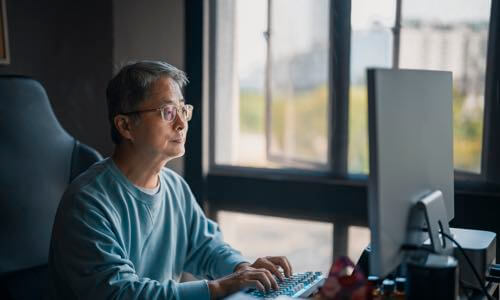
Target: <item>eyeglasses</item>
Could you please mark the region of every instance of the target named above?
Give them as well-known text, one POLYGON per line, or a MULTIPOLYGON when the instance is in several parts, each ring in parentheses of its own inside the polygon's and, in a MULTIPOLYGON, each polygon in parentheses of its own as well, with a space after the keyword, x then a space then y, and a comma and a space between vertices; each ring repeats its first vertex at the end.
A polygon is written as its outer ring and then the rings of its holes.
POLYGON ((161 113, 162 119, 168 122, 172 122, 176 117, 178 112, 185 121, 190 121, 192 117, 193 106, 188 104, 182 104, 178 105, 172 104, 168 104, 158 108, 148 109, 144 110, 132 111, 133 112, 120 113, 123 115, 138 114, 142 113, 160 111, 161 113))

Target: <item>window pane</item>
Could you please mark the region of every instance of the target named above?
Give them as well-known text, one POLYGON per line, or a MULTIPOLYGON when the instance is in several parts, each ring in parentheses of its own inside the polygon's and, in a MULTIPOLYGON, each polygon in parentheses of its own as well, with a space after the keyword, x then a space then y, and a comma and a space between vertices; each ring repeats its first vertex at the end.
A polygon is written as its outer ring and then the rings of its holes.
POLYGON ((215 163, 220 164, 255 166, 266 166, 265 121, 265 103, 264 92, 267 43, 264 34, 267 30, 267 0, 256 0, 252 1, 240 0, 218 0, 217 4, 215 51, 215 111, 215 163))
POLYGON ((366 67, 392 67, 392 33, 390 28, 394 25, 395 17, 395 0, 383 0, 378 1, 364 0, 352 0, 351 26, 352 30, 351 35, 351 47, 349 121, 348 169, 350 173, 368 173, 369 169, 368 146, 367 103, 366 67))
POLYGON ((329 0, 276 0, 271 2, 271 48, 270 92, 271 98, 270 159, 291 166, 301 166, 300 162, 309 162, 327 164, 328 138, 328 60, 329 38, 329 0))
POLYGON ((368 245, 371 239, 370 234, 370 229, 365 227, 350 226, 348 230, 348 253, 350 258, 355 262, 359 259, 363 251, 368 245))
POLYGON ((253 262, 258 258, 263 256, 280 255, 286 256, 290 261, 295 272, 316 271, 320 271, 327 274, 331 265, 332 251, 333 227, 332 223, 325 223, 310 221, 305 221, 274 217, 270 217, 221 211, 218 214, 219 223, 224 236, 224 240, 237 249, 241 251, 244 256, 253 262))
POLYGON ((328 64, 328 24, 329 0, 298 0, 272 1, 272 16, 268 15, 267 0, 221 0, 216 2, 215 75, 215 117, 215 163, 220 164, 276 168, 285 167, 314 167, 326 163, 328 148, 327 134, 328 64), (268 47, 267 33, 268 29, 268 17, 272 19, 272 32, 269 39, 272 48, 268 47), (268 52, 272 56, 268 62, 268 52), (270 123, 265 122, 269 117, 270 123))
POLYGON ((484 94, 486 60, 489 17, 491 1, 487 0, 472 1, 464 0, 444 0, 440 1, 420 0, 405 0, 403 4, 400 58, 400 68, 409 68, 447 70, 453 72, 454 120, 454 164, 457 169, 480 173, 483 124, 484 94))

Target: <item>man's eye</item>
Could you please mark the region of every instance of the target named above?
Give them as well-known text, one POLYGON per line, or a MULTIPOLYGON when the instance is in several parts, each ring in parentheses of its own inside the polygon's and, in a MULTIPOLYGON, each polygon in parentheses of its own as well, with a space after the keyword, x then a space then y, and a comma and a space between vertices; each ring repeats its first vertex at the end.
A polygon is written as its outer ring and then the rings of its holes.
POLYGON ((170 107, 166 107, 164 111, 165 111, 165 116, 167 120, 172 120, 175 115, 175 107, 174 107, 168 106, 170 107))

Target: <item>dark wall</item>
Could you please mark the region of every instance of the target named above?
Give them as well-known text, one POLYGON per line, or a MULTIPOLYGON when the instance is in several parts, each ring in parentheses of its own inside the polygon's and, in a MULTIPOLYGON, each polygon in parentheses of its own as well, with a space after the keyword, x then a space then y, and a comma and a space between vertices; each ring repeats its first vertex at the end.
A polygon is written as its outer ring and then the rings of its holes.
MULTIPOLYGON (((147 59, 165 61, 183 70, 184 70, 184 0, 147 0, 143 1, 131 0, 114 0, 113 11, 113 43, 114 45, 113 56, 115 71, 126 62, 147 59)), ((169 162, 167 166, 182 175, 183 171, 184 157, 180 157, 169 162)), ((192 104, 192 99, 186 98, 187 102, 192 104)), ((192 74, 188 73, 190 80, 192 74)), ((200 107, 195 107, 196 112, 200 107)), ((191 132, 187 134, 190 136, 191 132)))
POLYGON ((106 115, 105 90, 108 80, 112 77, 113 28, 112 1, 101 0, 87 1, 67 1, 57 0, 51 1, 7 0, 7 14, 11 61, 9 66, 0 66, 0 74, 18 74, 31 76, 39 80, 46 89, 56 115, 64 128, 77 139, 95 148, 104 155, 110 154, 112 147, 106 115))

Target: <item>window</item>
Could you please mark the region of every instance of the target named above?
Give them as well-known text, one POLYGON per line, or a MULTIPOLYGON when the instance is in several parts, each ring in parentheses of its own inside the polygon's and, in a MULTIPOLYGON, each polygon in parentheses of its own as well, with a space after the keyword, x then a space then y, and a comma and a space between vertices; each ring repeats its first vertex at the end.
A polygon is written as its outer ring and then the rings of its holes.
MULTIPOLYGON (((219 223, 225 240, 234 247, 242 251, 243 256, 253 261, 265 255, 284 255, 290 260, 295 272, 304 272, 314 270, 327 274, 332 262, 332 246, 334 225, 329 223, 289 219, 283 218, 238 213, 222 211, 218 215, 219 223)), ((348 230, 348 250, 347 254, 354 263, 358 260, 363 250, 370 243, 370 231, 367 227, 350 226, 348 230)))
POLYGON ((224 236, 224 240, 242 252, 243 256, 254 262, 258 257, 273 255, 285 256, 290 260, 295 272, 320 271, 327 274, 331 265, 332 251, 333 227, 331 223, 298 220, 221 211, 218 215, 219 223, 224 236))
POLYGON ((485 83, 488 30, 491 1, 487 0, 474 1, 460 0, 445 0, 436 2, 428 0, 405 0, 403 4, 400 57, 400 68, 416 68, 453 71, 454 123, 454 163, 457 170, 480 173, 482 145, 485 83))
POLYGON ((370 242, 370 229, 365 227, 355 226, 349 226, 348 231, 348 255, 354 263, 358 260, 364 250, 370 242))
MULTIPOLYGON (((487 0, 477 1, 430 1, 402 0, 402 21, 400 35, 399 68, 445 70, 453 72, 454 120, 454 164, 456 170, 480 173, 482 146, 484 106, 484 96, 489 17, 491 1, 487 0)), ((393 51, 393 28, 395 23, 396 1, 387 0, 383 1, 353 0, 351 19, 352 28, 351 43, 351 75, 349 129, 349 173, 368 173, 367 117, 366 67, 392 67, 393 51)))
MULTIPOLYGON (((291 218, 320 220, 330 229, 322 231, 322 238, 335 253, 337 248, 331 242, 349 236, 347 250, 336 254, 348 254, 355 261, 370 238, 367 226, 366 176, 369 172, 368 160, 366 67, 392 67, 397 52, 401 67, 453 70, 461 65, 467 70, 464 76, 455 76, 455 166, 457 170, 480 172, 483 117, 484 71, 489 7, 490 0, 471 1, 442 1, 438 3, 403 0, 399 52, 393 29, 396 19, 396 0, 363 0, 341 1, 315 0, 207 0, 209 12, 208 63, 207 75, 196 60, 202 52, 205 36, 197 31, 201 26, 187 29, 188 74, 203 74, 208 82, 208 103, 199 100, 204 111, 199 110, 203 120, 208 115, 208 131, 203 122, 190 124, 191 136, 198 146, 208 137, 209 158, 207 163, 203 153, 197 153, 186 160, 188 180, 195 183, 194 191, 199 199, 205 198, 213 212, 219 212, 219 220, 227 240, 244 250, 249 257, 256 257, 261 253, 253 250, 248 253, 242 237, 252 236, 252 241, 262 247, 268 243, 261 239, 269 229, 274 236, 287 237, 286 231, 273 229, 295 227, 299 235, 309 232, 309 225, 297 227, 291 218), (441 40, 446 40, 438 54, 436 49, 425 50, 422 38, 429 30, 437 30, 441 40), (249 214, 280 215, 288 218, 273 218, 249 214), (448 14, 458 16, 453 20, 446 19, 448 14), (465 12, 470 13, 468 18, 460 18, 465 12), (363 176, 350 176, 358 172, 363 176)), ((197 102, 205 81, 199 80, 198 85, 189 84, 187 96, 197 102)), ((201 22, 197 10, 187 11, 193 22, 201 22)), ((204 5, 193 2, 188 5, 197 8, 204 5)))
POLYGON ((392 55, 393 39, 391 29, 394 25, 395 19, 395 0, 372 1, 368 0, 353 0, 351 16, 351 57, 350 62, 349 133, 348 168, 350 173, 369 173, 367 106, 368 102, 367 97, 366 67, 381 67, 390 68, 392 64, 392 55))
POLYGON ((325 168, 328 162, 328 103, 329 4, 329 0, 279 0, 269 1, 223 0, 217 2, 216 14, 215 85, 215 164, 275 168, 285 167, 302 168, 325 168))

